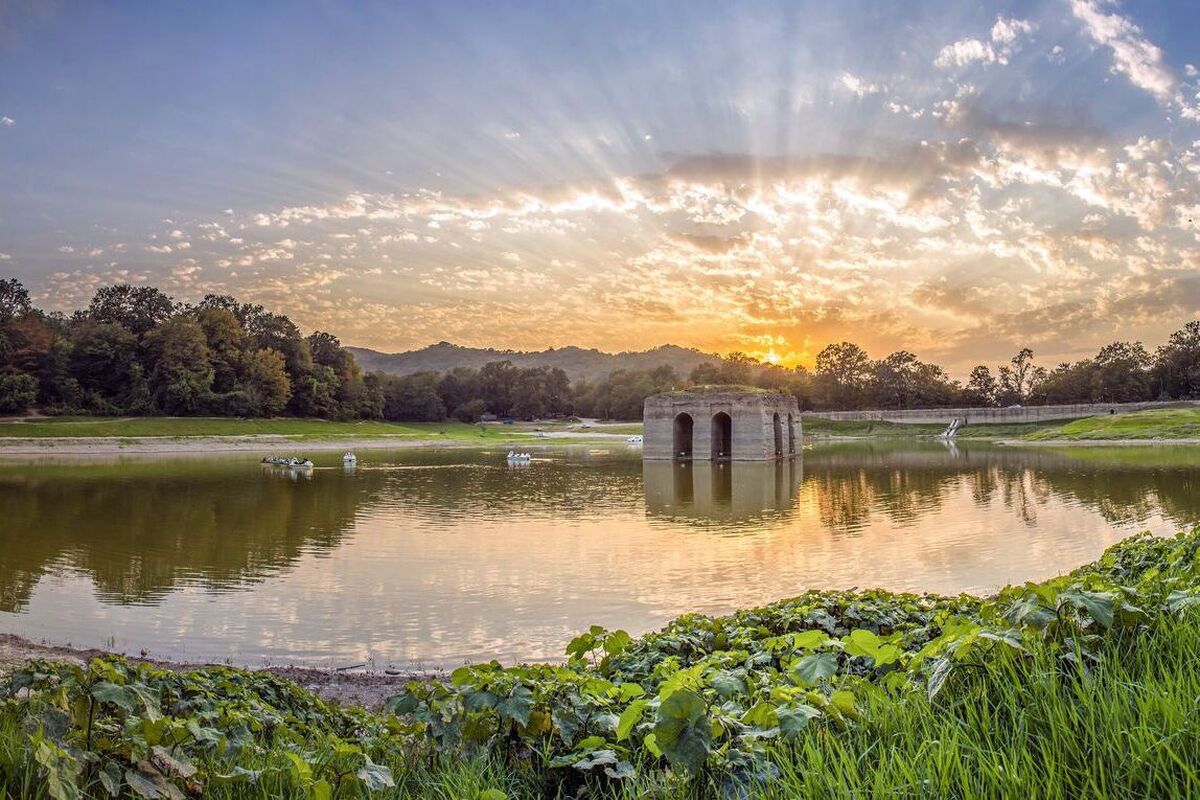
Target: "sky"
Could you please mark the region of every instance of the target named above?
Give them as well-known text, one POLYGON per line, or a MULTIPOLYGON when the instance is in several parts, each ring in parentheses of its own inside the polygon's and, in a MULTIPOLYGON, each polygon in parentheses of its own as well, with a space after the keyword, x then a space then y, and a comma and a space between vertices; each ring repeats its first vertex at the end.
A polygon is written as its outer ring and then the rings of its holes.
POLYGON ((0 275, 20 278, 42 308, 69 311, 84 305, 98 286, 116 282, 156 285, 183 302, 222 292, 287 313, 304 329, 330 330, 348 344, 395 352, 437 342, 522 349, 576 345, 620 352, 671 343, 809 365, 825 344, 851 339, 877 358, 903 347, 962 376, 973 364, 1001 362, 1026 345, 1047 365, 1087 356, 1116 338, 1159 344, 1200 308, 1200 3, 1049 0, 1042 2, 651 2, 212 3, 0 2, 0 275))

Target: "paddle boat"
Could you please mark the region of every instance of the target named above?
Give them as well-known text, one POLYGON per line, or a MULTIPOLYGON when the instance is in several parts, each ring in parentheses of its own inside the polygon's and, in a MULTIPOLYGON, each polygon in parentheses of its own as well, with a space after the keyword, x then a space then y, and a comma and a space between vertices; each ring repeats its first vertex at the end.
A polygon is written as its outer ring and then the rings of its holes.
POLYGON ((343 465, 355 465, 357 462, 357 458, 355 454, 351 452, 346 452, 343 456, 343 465))
POLYGON ((637 445, 643 444, 645 438, 641 435, 632 435, 627 438, 627 443, 637 445))
POLYGON ((531 454, 512 451, 509 451, 506 456, 506 459, 511 462, 527 462, 531 461, 531 454))

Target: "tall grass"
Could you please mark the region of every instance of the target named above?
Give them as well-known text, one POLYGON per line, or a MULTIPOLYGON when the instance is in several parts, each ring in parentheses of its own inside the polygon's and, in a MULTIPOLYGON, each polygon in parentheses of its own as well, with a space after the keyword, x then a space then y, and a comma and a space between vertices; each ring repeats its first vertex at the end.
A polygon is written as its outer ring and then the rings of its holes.
MULTIPOLYGON (((579 781, 557 782, 525 765, 496 763, 483 758, 415 756, 386 758, 397 787, 370 793, 370 797, 469 800, 528 797, 697 798, 735 796, 782 800, 796 798, 964 798, 1017 797, 1062 800, 1081 798, 1200 798, 1200 614, 1194 611, 1187 618, 1162 617, 1147 634, 1110 644, 1090 668, 1063 668, 1063 661, 1044 649, 1026 655, 1001 653, 975 670, 962 670, 932 703, 921 690, 894 694, 880 688, 864 698, 857 723, 840 729, 819 728, 791 745, 773 748, 770 759, 778 773, 740 786, 708 775, 690 779, 659 769, 642 770, 640 777, 624 784, 579 781)), ((30 754, 28 730, 10 700, 0 713, 0 798, 49 798, 43 773, 30 754)), ((207 785, 203 796, 231 800, 310 797, 281 770, 266 770, 255 784, 207 785)), ((253 770, 280 766, 282 753, 268 749, 242 754, 241 767, 253 770)), ((90 797, 106 796, 97 781, 80 788, 90 797)), ((346 786, 338 797, 369 796, 361 787, 346 786)))

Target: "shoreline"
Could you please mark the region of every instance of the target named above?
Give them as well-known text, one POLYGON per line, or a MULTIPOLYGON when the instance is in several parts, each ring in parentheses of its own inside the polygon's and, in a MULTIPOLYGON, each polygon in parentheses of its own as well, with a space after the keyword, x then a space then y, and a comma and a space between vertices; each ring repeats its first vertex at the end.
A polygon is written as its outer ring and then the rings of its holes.
MULTIPOLYGON (((543 438, 524 435, 482 441, 448 438, 372 437, 315 439, 302 435, 252 434, 228 436, 168 437, 66 437, 0 438, 0 458, 54 455, 77 456, 151 455, 194 455, 232 453, 264 453, 281 449, 318 452, 365 450, 504 448, 510 446, 532 447, 582 445, 610 445, 625 442, 626 435, 600 432, 547 432, 543 438)), ((946 440, 933 435, 892 436, 822 435, 804 438, 803 446, 861 441, 902 441, 909 440, 988 443, 1008 447, 1044 447, 1049 448, 1114 446, 1135 447, 1200 446, 1200 438, 1140 439, 1063 439, 1029 440, 998 437, 974 437, 946 440)))
POLYGON ((447 670, 414 671, 391 674, 365 670, 272 665, 257 667, 242 666, 209 661, 175 661, 147 656, 133 655, 97 648, 85 648, 36 642, 16 634, 0 632, 0 677, 30 661, 42 659, 85 665, 94 658, 119 656, 135 663, 148 663, 160 668, 183 672, 210 667, 231 667, 252 672, 268 673, 291 681, 326 700, 345 705, 354 705, 377 711, 389 697, 401 691, 406 683, 413 680, 445 679, 448 674, 447 670))
POLYGON ((625 435, 599 432, 548 432, 544 438, 524 435, 480 441, 452 438, 414 438, 409 436, 381 437, 308 438, 304 435, 248 434, 224 436, 170 437, 0 437, 0 456, 57 455, 171 455, 260 452, 283 447, 308 451, 383 450, 389 449, 505 447, 510 445, 535 446, 553 443, 563 445, 609 444, 625 441, 625 435))

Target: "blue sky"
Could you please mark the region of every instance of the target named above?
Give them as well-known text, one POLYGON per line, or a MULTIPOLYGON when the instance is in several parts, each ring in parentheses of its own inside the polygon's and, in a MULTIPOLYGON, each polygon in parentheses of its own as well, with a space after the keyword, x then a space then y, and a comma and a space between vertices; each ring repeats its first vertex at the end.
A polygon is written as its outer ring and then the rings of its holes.
POLYGON ((468 344, 523 347, 577 344, 620 350, 671 342, 806 361, 828 341, 855 339, 879 357, 901 345, 960 370, 1030 344, 1048 361, 1077 357, 1118 336, 1156 343, 1198 311, 1200 252, 1190 210, 1200 206, 1199 4, 1057 0, 1031 3, 497 3, 14 4, 0 8, 0 271, 22 279, 46 308, 74 309, 99 285, 118 280, 153 283, 188 301, 215 290, 280 307, 305 328, 329 328, 351 343, 398 350, 444 339, 468 344))

